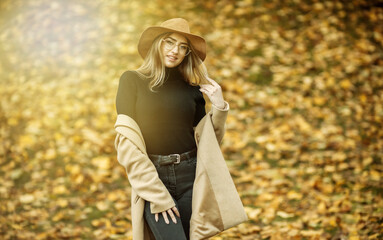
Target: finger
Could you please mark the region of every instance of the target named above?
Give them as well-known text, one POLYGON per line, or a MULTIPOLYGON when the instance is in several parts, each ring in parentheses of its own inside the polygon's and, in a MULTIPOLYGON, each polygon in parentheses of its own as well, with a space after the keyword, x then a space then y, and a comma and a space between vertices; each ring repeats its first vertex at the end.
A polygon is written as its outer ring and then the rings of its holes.
POLYGON ((172 208, 172 209, 175 214, 180 218, 180 214, 177 208, 175 207, 172 208))
POLYGON ((206 94, 210 93, 209 92, 208 90, 204 89, 201 88, 200 91, 206 94))
POLYGON ((213 83, 215 81, 209 77, 205 78, 211 83, 213 83))
POLYGON ((167 211, 172 220, 176 225, 177 221, 174 215, 174 214, 170 208, 168 211, 167 211))
POLYGON ((163 217, 167 225, 168 223, 169 225, 169 222, 166 212, 164 212, 166 211, 162 212, 163 217))
POLYGON ((158 213, 156 213, 155 216, 155 221, 158 222, 158 213))
POLYGON ((202 88, 210 92, 214 92, 216 88, 217 87, 211 86, 213 85, 209 85, 202 88))
POLYGON ((219 85, 216 81, 208 77, 209 78, 207 78, 210 83, 215 86, 219 85))
POLYGON ((208 85, 207 87, 206 85, 206 88, 212 91, 216 89, 217 89, 217 87, 212 85, 208 85))
POLYGON ((211 94, 209 91, 205 90, 200 90, 200 91, 208 96, 212 95, 211 94))
POLYGON ((211 83, 207 84, 201 84, 198 86, 205 87, 214 87, 217 86, 212 83, 210 84, 211 83))
POLYGON ((210 86, 213 86, 210 84, 202 84, 204 85, 200 85, 201 90, 202 89, 205 89, 210 86))
POLYGON ((199 84, 199 86, 208 86, 212 85, 210 82, 209 83, 205 83, 201 84, 203 83, 199 84))

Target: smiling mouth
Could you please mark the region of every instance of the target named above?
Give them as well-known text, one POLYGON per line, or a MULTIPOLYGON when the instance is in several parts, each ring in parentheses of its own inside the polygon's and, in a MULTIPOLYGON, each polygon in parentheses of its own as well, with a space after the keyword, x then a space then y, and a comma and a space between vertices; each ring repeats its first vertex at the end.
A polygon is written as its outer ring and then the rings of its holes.
POLYGON ((175 61, 179 58, 173 56, 167 55, 167 58, 171 61, 175 61))

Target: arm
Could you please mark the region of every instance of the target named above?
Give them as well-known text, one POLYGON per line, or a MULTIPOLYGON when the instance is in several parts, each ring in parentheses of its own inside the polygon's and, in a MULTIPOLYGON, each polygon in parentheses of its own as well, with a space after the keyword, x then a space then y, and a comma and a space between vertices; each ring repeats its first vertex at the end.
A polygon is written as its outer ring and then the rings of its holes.
POLYGON ((226 106, 222 109, 219 108, 214 105, 212 105, 211 113, 212 117, 212 122, 217 139, 219 143, 221 143, 224 136, 226 130, 226 126, 225 124, 227 117, 229 109, 229 105, 228 102, 224 101, 225 105, 226 106))
POLYGON ((130 183, 135 192, 142 198, 151 203, 151 213, 159 213, 169 209, 175 206, 175 204, 170 194, 160 179, 154 165, 151 161, 136 145, 123 135, 119 133, 117 133, 115 144, 117 151, 117 158, 119 162, 125 168, 130 183))
POLYGON ((225 124, 227 116, 229 110, 229 106, 228 102, 223 99, 222 89, 219 84, 212 79, 208 78, 207 80, 211 83, 209 84, 203 84, 199 86, 201 86, 200 91, 206 94, 209 98, 212 104, 212 110, 207 114, 211 114, 212 122, 217 139, 219 143, 221 143, 225 132, 225 124))

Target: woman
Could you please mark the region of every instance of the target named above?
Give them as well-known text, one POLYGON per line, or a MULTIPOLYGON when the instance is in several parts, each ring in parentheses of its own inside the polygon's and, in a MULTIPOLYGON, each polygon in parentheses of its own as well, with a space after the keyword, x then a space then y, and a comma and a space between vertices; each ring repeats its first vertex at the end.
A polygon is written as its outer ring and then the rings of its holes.
MULTIPOLYGON (((208 159, 206 153, 215 147, 215 159, 220 159, 219 144, 222 140, 224 124, 229 106, 224 100, 220 86, 213 80, 208 77, 203 61, 206 56, 206 44, 204 38, 190 33, 188 22, 180 17, 163 22, 160 26, 150 27, 143 32, 139 41, 138 50, 145 62, 135 71, 127 71, 121 76, 116 100, 118 118, 115 126, 118 133, 115 142, 118 155, 118 160, 126 169, 129 180, 132 186, 132 218, 141 219, 133 222, 133 231, 134 239, 183 239, 201 239, 212 235, 246 219, 243 209, 239 208, 241 218, 236 219, 236 223, 223 224, 222 215, 228 214, 205 209, 206 200, 194 200, 207 187, 194 188, 205 185, 205 179, 199 184, 195 183, 196 174, 201 180, 205 170, 196 171, 198 154, 198 162, 208 159), (205 102, 202 93, 206 94, 217 114, 210 114, 213 134, 202 133, 206 117, 205 102), (197 219, 198 215, 211 214, 219 216, 219 221, 213 220, 211 227, 207 227, 210 217, 203 217, 202 223, 193 223, 192 219, 197 219), (206 141, 205 148, 214 140, 216 145, 202 153, 198 143, 203 134, 206 141), (216 230, 216 225, 220 225, 216 230)), ((214 175, 223 174, 233 186, 226 168, 214 175)), ((238 207, 239 197, 233 194, 238 207)), ((221 207, 231 208, 226 202, 221 207)), ((222 199, 216 198, 222 202, 231 198, 222 199)))

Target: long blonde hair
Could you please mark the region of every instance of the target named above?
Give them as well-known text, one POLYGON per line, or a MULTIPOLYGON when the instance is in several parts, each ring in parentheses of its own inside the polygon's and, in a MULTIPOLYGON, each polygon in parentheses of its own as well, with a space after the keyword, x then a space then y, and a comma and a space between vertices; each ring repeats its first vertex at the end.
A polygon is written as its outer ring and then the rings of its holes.
MULTIPOLYGON (((151 80, 149 83, 149 87, 150 91, 155 92, 154 88, 160 87, 165 81, 165 64, 164 64, 162 51, 160 51, 161 47, 162 40, 172 34, 172 32, 168 32, 160 35, 154 40, 145 58, 143 63, 136 71, 142 76, 151 80)), ((207 70, 204 64, 200 58, 196 55, 194 50, 188 38, 186 38, 188 42, 191 49, 191 53, 186 56, 181 63, 177 66, 187 82, 191 85, 195 86, 201 84, 209 83, 207 70)))

